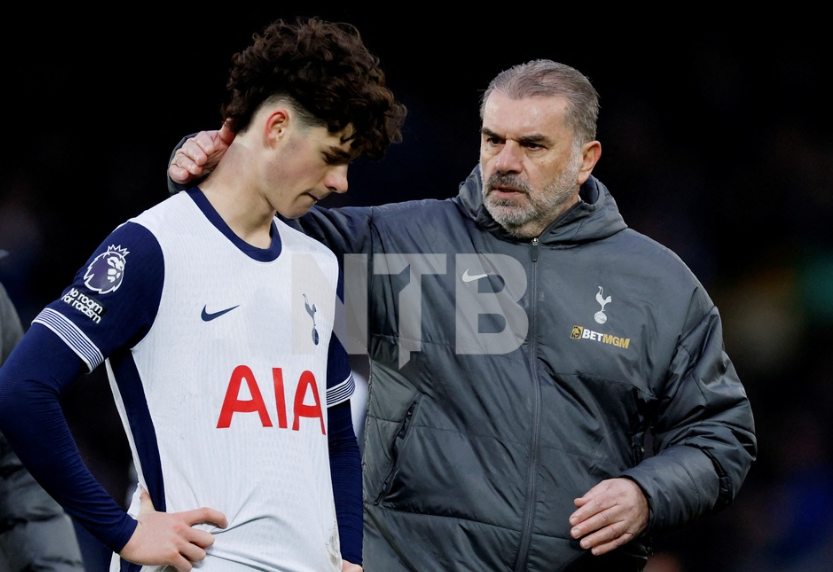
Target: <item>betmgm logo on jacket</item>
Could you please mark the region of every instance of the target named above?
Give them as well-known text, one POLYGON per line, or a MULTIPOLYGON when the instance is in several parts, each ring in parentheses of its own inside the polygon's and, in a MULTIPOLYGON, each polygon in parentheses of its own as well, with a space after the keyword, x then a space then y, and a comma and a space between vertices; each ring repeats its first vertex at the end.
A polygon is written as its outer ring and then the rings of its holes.
MULTIPOLYGON (((625 349, 629 348, 630 338, 626 338, 594 331, 588 328, 582 326, 574 325, 571 332, 571 339, 579 339, 595 341, 606 344, 625 349)), ((604 297, 604 291, 602 286, 599 286, 596 295, 596 301, 601 305, 601 309, 595 313, 594 318, 597 323, 602 324, 606 323, 607 319, 605 312, 605 306, 612 302, 612 296, 604 297)))

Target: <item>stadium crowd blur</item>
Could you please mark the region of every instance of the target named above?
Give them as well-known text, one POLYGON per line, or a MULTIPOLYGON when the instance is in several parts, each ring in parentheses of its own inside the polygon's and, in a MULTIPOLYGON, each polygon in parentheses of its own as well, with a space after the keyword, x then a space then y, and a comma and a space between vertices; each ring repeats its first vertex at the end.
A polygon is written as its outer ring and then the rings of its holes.
MULTIPOLYGON (((750 30, 733 22, 686 32, 672 27, 575 27, 534 17, 393 15, 364 9, 317 10, 308 2, 297 13, 354 21, 382 61, 390 84, 410 108, 404 139, 380 164, 358 162, 350 168, 350 192, 328 203, 369 205, 415 198, 452 196, 478 159, 479 95, 496 72, 527 59, 546 57, 570 64, 587 74, 602 96, 598 135, 604 152, 594 174, 611 189, 628 224, 674 249, 703 282, 723 314, 727 348, 747 388, 756 418, 760 454, 736 502, 726 510, 661 540, 650 572, 829 572, 833 558, 833 377, 829 365, 833 313, 833 55, 809 22, 792 28, 786 20, 750 30)), ((56 297, 112 226, 166 197, 165 172, 170 150, 184 134, 219 127, 219 107, 230 54, 249 41, 251 33, 272 18, 296 13, 285 2, 275 10, 253 9, 243 16, 143 14, 104 24, 79 9, 71 14, 29 15, 10 23, 0 39, 4 62, 4 150, 0 157, 0 249, 10 253, 0 260, 0 275, 26 326, 42 306, 56 297)), ((77 387, 65 404, 87 463, 117 498, 126 498, 132 485, 127 446, 103 372, 96 371, 77 387)))

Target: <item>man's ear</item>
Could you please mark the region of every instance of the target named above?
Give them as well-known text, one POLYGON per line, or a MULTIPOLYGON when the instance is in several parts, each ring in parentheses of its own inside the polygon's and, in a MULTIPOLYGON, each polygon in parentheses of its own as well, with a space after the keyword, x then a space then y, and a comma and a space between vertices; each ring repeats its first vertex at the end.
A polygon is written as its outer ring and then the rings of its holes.
POLYGON ((579 172, 578 179, 579 184, 583 184, 589 177, 601 156, 601 143, 598 141, 591 141, 583 145, 581 149, 582 161, 579 172))
POLYGON ((264 128, 264 134, 265 142, 271 147, 281 140, 286 135, 291 119, 291 115, 289 109, 283 106, 279 106, 272 109, 267 116, 264 128))

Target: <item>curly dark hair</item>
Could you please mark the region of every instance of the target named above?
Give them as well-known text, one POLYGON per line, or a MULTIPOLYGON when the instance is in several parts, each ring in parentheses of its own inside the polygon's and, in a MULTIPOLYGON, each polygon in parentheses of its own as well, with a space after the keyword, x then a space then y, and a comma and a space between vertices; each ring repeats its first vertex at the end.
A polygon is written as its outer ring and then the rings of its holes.
POLYGON ((223 119, 231 119, 230 125, 235 132, 245 130, 262 103, 275 96, 289 98, 304 120, 314 125, 325 125, 332 134, 352 124, 355 131, 351 144, 358 154, 373 160, 383 158, 390 144, 402 141, 401 127, 407 112, 406 107, 394 98, 376 56, 369 52, 356 27, 349 23, 324 21, 316 17, 299 18, 292 22, 277 20, 265 27, 262 33, 256 33, 250 46, 234 55, 227 85, 231 100, 220 108, 223 119))

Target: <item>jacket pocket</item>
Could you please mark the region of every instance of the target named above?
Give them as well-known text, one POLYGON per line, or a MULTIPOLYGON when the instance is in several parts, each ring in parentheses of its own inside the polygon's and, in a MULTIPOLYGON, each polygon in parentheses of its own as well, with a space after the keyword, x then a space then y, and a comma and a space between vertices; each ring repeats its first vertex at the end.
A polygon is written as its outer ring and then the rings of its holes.
POLYGON ((390 491, 396 473, 399 467, 399 462, 400 452, 404 447, 406 437, 407 438, 415 412, 418 406, 418 401, 414 401, 409 407, 405 414, 397 432, 395 434, 392 442, 389 447, 391 452, 391 466, 383 482, 381 490, 372 503, 377 506, 390 491))

